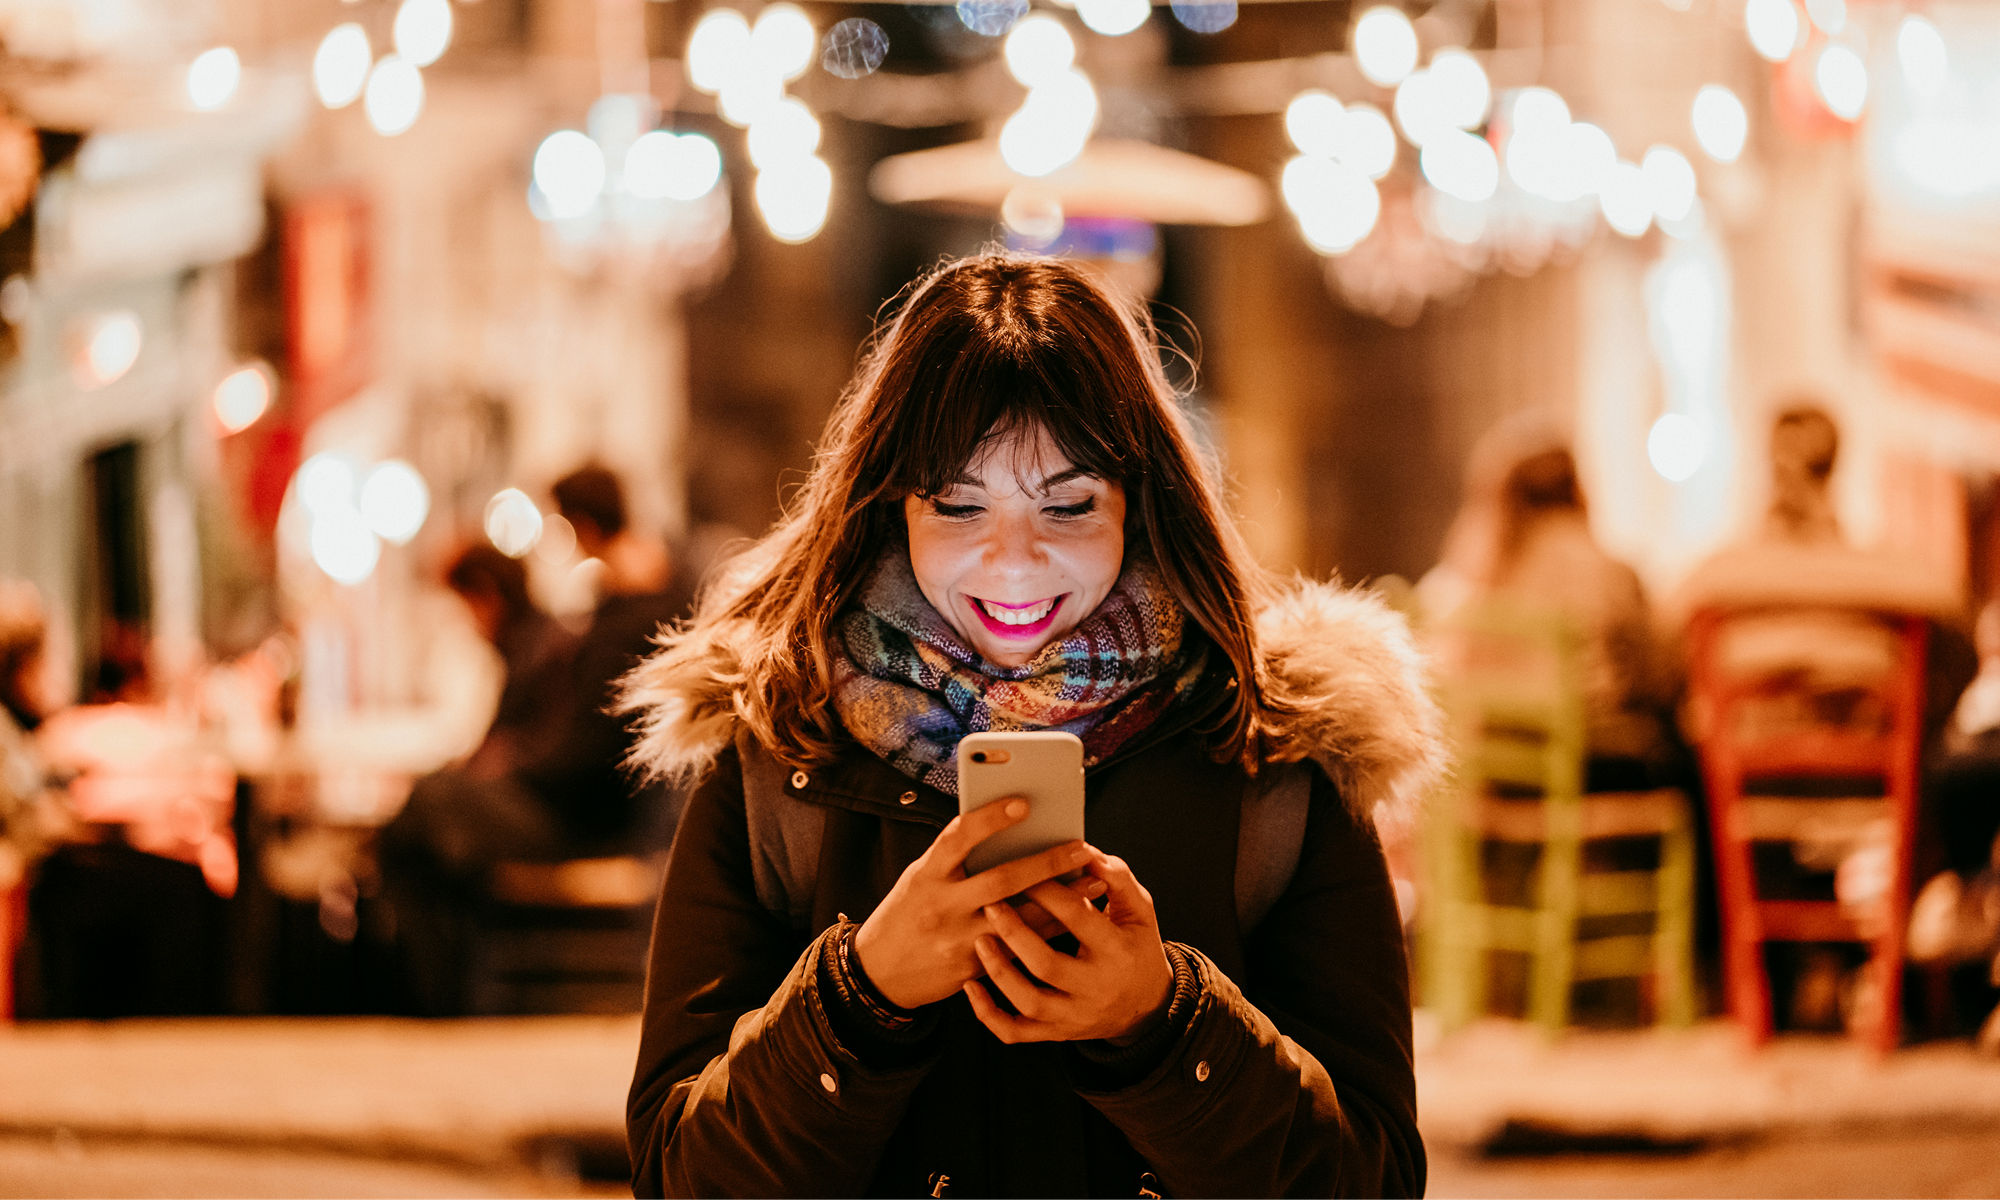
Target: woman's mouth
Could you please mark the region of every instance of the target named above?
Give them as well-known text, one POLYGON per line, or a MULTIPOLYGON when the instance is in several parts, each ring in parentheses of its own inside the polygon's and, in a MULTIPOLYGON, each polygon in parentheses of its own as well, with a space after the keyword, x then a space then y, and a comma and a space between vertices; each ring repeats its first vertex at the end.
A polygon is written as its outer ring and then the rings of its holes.
POLYGON ((1051 625, 1065 597, 1059 596, 1016 606, 969 596, 969 605, 985 627, 996 636, 1011 639, 1026 639, 1046 631, 1051 625))

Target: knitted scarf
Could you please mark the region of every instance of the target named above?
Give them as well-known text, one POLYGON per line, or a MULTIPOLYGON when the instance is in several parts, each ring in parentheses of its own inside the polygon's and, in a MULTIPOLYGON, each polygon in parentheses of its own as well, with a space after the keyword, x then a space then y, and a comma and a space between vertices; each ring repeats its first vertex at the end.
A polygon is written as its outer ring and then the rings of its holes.
POLYGON ((856 603, 835 619, 834 705, 849 733, 902 773, 955 796, 957 743, 968 732, 1057 729, 1077 734, 1084 743, 1087 762, 1101 761, 1148 727, 1200 678, 1206 663, 1205 638, 1185 639, 1187 616, 1151 563, 1130 555, 1110 593, 1077 627, 1018 668, 990 664, 963 640, 921 595, 904 547, 887 551, 864 582, 856 603))

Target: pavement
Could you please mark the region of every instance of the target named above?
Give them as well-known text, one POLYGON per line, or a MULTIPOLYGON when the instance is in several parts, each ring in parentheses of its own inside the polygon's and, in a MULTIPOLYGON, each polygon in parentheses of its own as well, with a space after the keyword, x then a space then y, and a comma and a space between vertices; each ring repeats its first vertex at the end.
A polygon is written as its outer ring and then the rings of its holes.
MULTIPOLYGON (((437 1021, 372 1018, 240 1018, 0 1025, 0 1137, 261 1147, 449 1164, 536 1164, 557 1149, 572 1156, 621 1155, 623 1102, 637 1039, 636 1016, 437 1021)), ((1418 1075, 1426 1141, 1442 1153, 1700 1146, 1782 1136, 1844 1137, 1884 1130, 1945 1127, 2000 1130, 2000 1063, 1962 1042, 1924 1044, 1879 1057, 1838 1037, 1792 1035, 1752 1052, 1730 1026, 1713 1022, 1684 1031, 1572 1031, 1553 1038, 1519 1022, 1486 1022, 1440 1038, 1420 1019, 1418 1075)), ((615 1176, 615 1165, 587 1177, 615 1176)))

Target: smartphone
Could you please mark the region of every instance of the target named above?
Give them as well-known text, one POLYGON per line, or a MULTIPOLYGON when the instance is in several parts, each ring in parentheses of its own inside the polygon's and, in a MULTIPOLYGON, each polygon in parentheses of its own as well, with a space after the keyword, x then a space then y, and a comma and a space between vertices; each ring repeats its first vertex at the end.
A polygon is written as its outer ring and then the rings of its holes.
POLYGON ((1029 816, 977 845, 966 858, 965 871, 970 875, 1084 836, 1085 791, 1082 742, 1075 735, 1059 731, 975 732, 963 738, 957 748, 960 814, 968 813, 992 802, 1018 796, 1030 801, 1029 816))

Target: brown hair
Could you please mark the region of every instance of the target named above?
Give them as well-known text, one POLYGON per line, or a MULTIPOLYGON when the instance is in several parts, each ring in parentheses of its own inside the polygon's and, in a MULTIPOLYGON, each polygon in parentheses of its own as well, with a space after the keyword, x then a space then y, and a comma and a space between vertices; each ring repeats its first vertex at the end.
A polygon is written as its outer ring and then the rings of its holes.
POLYGON ((779 758, 800 766, 830 758, 840 734, 832 697, 834 621, 883 550, 903 537, 902 499, 946 488, 988 439, 1040 426, 1077 467, 1122 485, 1127 495, 1127 553, 1149 554, 1175 596, 1221 654, 1196 702, 1218 759, 1255 765, 1266 733, 1268 694, 1253 619, 1271 589, 1221 505, 1216 481, 1163 374, 1149 321, 1124 309, 1076 266, 1050 257, 990 253, 946 264, 913 286, 875 341, 836 407, 810 474, 777 527, 723 570, 688 627, 666 636, 651 671, 712 671, 726 685, 735 714, 779 758))

